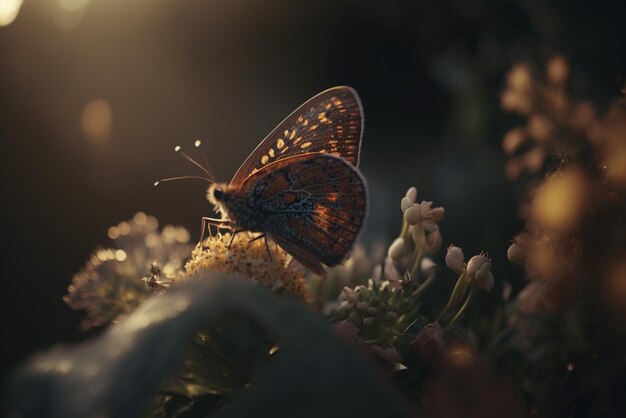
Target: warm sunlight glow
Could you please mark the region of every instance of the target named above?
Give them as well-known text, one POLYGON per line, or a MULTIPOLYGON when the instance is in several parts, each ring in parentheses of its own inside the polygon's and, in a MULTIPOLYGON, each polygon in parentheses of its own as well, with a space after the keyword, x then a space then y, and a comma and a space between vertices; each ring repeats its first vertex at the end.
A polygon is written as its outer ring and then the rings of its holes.
POLYGON ((13 22, 16 18, 19 12, 23 2, 23 0, 0 0, 0 26, 7 26, 13 22))

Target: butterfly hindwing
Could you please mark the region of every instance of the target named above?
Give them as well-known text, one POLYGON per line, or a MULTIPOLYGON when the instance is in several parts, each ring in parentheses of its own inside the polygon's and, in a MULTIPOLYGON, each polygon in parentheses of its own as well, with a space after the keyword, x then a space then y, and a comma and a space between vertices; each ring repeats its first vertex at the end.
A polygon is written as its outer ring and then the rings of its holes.
POLYGON ((310 153, 323 153, 340 156, 356 167, 359 162, 360 146, 362 137, 364 121, 361 103, 357 94, 352 88, 345 86, 339 86, 327 90, 315 96, 303 104, 284 120, 262 141, 241 166, 231 181, 231 185, 238 186, 249 176, 271 163, 289 157, 310 153))
POLYGON ((256 209, 259 217, 263 218, 264 231, 296 259, 308 268, 317 273, 324 272, 320 262, 330 266, 337 265, 345 259, 357 238, 364 222, 367 209, 367 194, 365 181, 359 171, 344 159, 333 155, 312 153, 285 158, 268 165, 250 176, 241 185, 240 192, 257 200, 256 209))

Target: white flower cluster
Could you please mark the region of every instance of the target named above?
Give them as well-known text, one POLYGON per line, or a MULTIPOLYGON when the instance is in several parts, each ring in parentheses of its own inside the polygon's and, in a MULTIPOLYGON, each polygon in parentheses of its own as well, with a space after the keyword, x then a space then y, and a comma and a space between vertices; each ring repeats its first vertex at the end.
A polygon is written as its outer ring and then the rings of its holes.
POLYGON ((465 273, 468 277, 475 284, 477 288, 490 291, 494 284, 494 278, 491 271, 492 265, 491 261, 483 254, 472 256, 466 264, 465 257, 462 248, 452 245, 447 250, 445 258, 446 265, 452 270, 461 275, 465 273))

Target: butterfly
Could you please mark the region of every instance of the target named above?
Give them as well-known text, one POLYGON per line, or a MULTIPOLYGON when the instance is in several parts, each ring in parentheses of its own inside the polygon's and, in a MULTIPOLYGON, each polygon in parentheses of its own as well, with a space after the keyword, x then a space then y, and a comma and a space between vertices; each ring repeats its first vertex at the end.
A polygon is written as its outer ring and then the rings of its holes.
POLYGON ((325 275, 325 266, 336 266, 346 258, 358 237, 365 221, 368 204, 367 183, 358 168, 364 123, 362 106, 357 94, 351 87, 339 86, 324 91, 305 102, 278 125, 257 147, 244 162, 229 183, 213 183, 208 187, 207 198, 223 216, 219 218, 203 217, 201 242, 207 224, 233 230, 231 243, 237 233, 244 231, 260 232, 255 239, 268 237, 314 274, 325 275))

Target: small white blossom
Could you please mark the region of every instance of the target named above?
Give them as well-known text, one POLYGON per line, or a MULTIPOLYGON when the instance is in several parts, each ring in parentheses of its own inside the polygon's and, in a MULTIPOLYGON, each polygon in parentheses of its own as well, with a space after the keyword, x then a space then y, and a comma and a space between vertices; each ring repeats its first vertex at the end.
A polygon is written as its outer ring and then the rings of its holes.
POLYGON ((508 260, 512 262, 512 263, 521 264, 524 262, 524 254, 522 246, 516 243, 512 243, 509 247, 507 251, 507 256, 508 260))
POLYGON ((414 204, 413 203, 408 197, 403 197, 401 201, 401 209, 403 213, 414 204))
POLYGON ((479 269, 482 265, 489 262, 488 258, 481 254, 482 255, 477 255, 472 257, 467 264, 467 273, 471 275, 475 274, 479 269))
POLYGON ((485 274, 481 274, 479 278, 478 272, 475 277, 475 281, 476 287, 477 287, 484 290, 489 291, 493 288, 494 284, 494 279, 493 275, 490 271, 486 270, 485 274))
POLYGON ((446 265, 452 270, 459 274, 463 272, 465 268, 464 263, 464 255, 462 249, 458 247, 451 245, 448 249, 445 258, 446 265))
POLYGON ((367 302, 361 301, 356 303, 356 307, 360 310, 365 310, 369 308, 369 304, 367 302))
POLYGON ((353 289, 350 288, 346 286, 346 287, 343 288, 342 293, 346 300, 350 302, 356 302, 357 300, 357 296, 353 289))
POLYGON ((420 213, 420 207, 419 205, 415 205, 410 207, 404 211, 404 218, 406 222, 410 225, 415 225, 419 222, 421 218, 420 213))
POLYGON ((414 203, 416 201, 417 195, 417 189, 414 187, 412 187, 407 190, 405 197, 409 199, 411 203, 414 203))
POLYGON ((432 208, 432 201, 423 201, 419 204, 414 204, 404 211, 404 218, 407 223, 411 225, 416 225, 422 223, 427 232, 432 232, 438 229, 436 222, 442 220, 445 214, 444 208, 440 207, 432 208))

